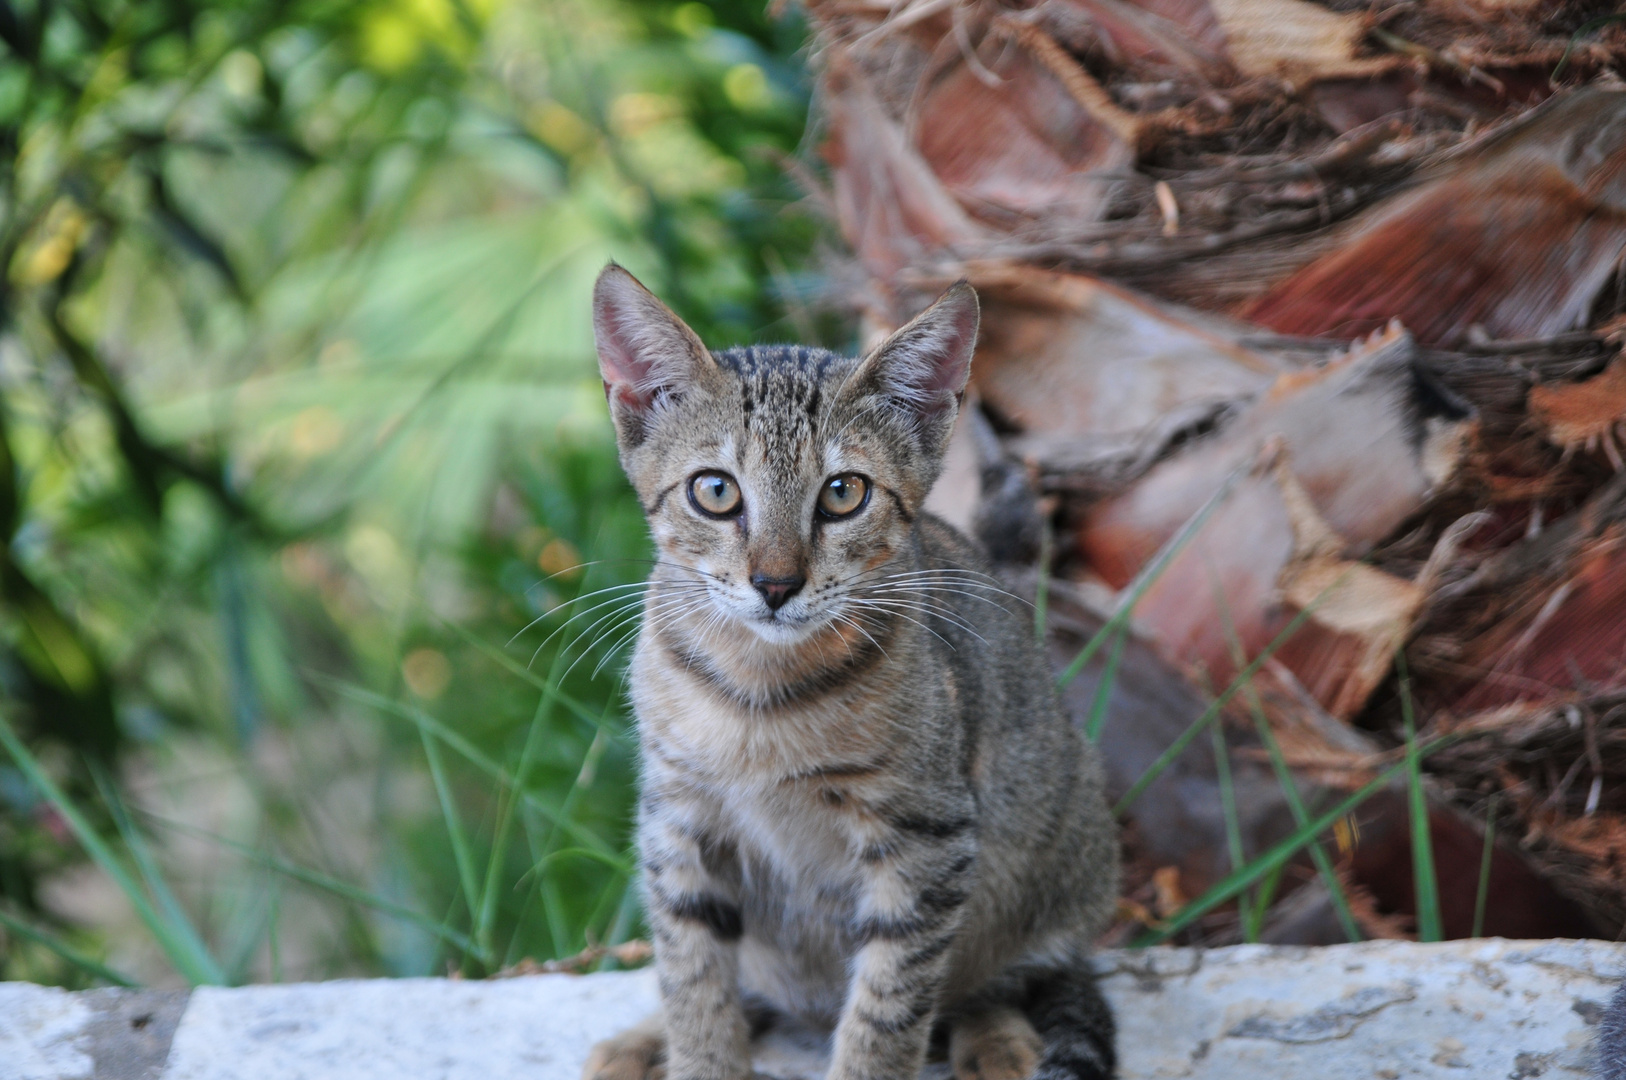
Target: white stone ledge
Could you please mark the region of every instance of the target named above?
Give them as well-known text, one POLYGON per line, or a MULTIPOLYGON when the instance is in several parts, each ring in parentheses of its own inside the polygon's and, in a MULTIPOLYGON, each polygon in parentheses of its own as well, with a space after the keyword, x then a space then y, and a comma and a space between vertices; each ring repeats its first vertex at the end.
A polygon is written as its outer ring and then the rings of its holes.
MULTIPOLYGON (((1602 1006, 1626 973, 1626 945, 1603 942, 1478 940, 1428 945, 1392 941, 1320 948, 1245 946, 1205 951, 1178 949, 1106 952, 1099 959, 1104 988, 1117 1014, 1123 1080, 1188 1077, 1198 1080, 1362 1080, 1577 1077, 1589 1074, 1590 1044, 1602 1006)), ((75 993, 23 984, 0 984, 0 1080, 575 1080, 591 1043, 652 1012, 657 1000, 653 977, 648 971, 584 976, 548 975, 484 982, 416 978, 196 990, 193 994, 105 990, 75 993)), ((757 1067, 764 1076, 795 1080, 819 1076, 820 1040, 792 1032, 771 1036, 758 1046, 757 1067)))

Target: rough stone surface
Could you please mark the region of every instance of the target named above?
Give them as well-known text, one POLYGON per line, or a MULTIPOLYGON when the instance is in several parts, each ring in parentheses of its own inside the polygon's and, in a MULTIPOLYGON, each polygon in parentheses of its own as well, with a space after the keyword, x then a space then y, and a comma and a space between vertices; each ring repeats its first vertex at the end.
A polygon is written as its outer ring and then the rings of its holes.
POLYGON ((230 989, 202 988, 195 992, 175 1039, 163 1080, 507 1080, 577 1077, 592 1043, 647 1015, 656 1008, 657 993, 651 972, 586 976, 546 975, 485 982, 430 979, 377 980, 230 989))
MULTIPOLYGON (((1579 1078, 1588 1074, 1591 1038, 1607 997, 1626 974, 1626 945, 1598 942, 1482 940, 1426 945, 1388 941, 1314 949, 1250 946, 1204 951, 1168 949, 1107 953, 1098 958, 1104 987, 1118 1015, 1123 1080, 1182 1077, 1197 1080, 1339 1080, 1579 1078)), ((646 1016, 657 1004, 653 977, 648 971, 576 977, 557 975, 484 982, 421 979, 197 990, 192 995, 104 990, 77 994, 22 984, 0 984, 0 1080, 575 1080, 592 1042, 646 1016)), ((764 1078, 813 1080, 822 1068, 823 1040, 806 1032, 778 1031, 758 1045, 757 1068, 764 1078)), ((948 1075, 940 1063, 927 1069, 932 1080, 948 1075)))
POLYGON ((91 1006, 80 996, 56 989, 14 983, 0 984, 0 1075, 7 1080, 66 1080, 92 1076, 93 1063, 82 1035, 92 1016, 91 1006))
POLYGON ((1591 1038, 1603 1005, 1626 972, 1626 946, 1600 942, 1519 942, 1484 940, 1424 945, 1390 941, 1312 949, 1248 945, 1214 951, 1161 950, 1103 956, 1104 984, 1119 1019, 1123 1077, 1222 1080, 1273 1077, 1330 1080, 1394 1080, 1399 1077, 1472 1078, 1580 1077, 1588 1074, 1591 1038))
POLYGON ((173 1036, 188 1003, 189 992, 103 989, 77 993, 19 983, 0 983, 0 1080, 157 1080, 166 1064, 173 1036))
POLYGON ((174 1036, 189 1002, 190 991, 169 991, 103 989, 79 995, 93 1008, 93 1018, 85 1027, 95 1080, 158 1080, 166 1065, 174 1036))

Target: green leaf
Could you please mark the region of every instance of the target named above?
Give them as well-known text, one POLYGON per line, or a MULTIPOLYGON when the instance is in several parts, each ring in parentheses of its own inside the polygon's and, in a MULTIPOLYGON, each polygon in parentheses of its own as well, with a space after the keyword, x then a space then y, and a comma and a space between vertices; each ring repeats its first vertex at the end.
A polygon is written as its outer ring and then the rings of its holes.
POLYGON ((147 819, 168 829, 205 839, 234 851, 276 873, 394 918, 411 923, 471 955, 478 955, 478 949, 470 938, 419 912, 396 903, 359 887, 324 874, 286 861, 257 848, 184 823, 149 814, 147 819))
POLYGON ((131 978, 83 954, 56 936, 39 929, 20 919, 0 909, 0 924, 13 933, 41 945, 91 975, 113 985, 125 987, 136 987, 141 985, 131 978))
POLYGON ((162 948, 169 961, 191 985, 224 984, 224 976, 212 957, 156 910, 146 893, 131 875, 127 868, 51 778, 22 742, 4 716, 0 716, 0 742, 30 782, 65 821, 94 863, 113 880, 162 948))
POLYGON ((1280 868, 1315 838, 1378 791, 1407 766, 1403 762, 1391 767, 1325 812, 1304 824, 1243 867, 1228 875, 1157 928, 1134 941, 1131 947, 1154 945, 1166 940, 1266 876, 1280 868))
POLYGON ((589 829, 563 816, 558 807, 550 804, 533 791, 518 788, 512 775, 463 737, 420 709, 400 704, 374 692, 322 675, 312 676, 356 702, 369 705, 387 715, 413 723, 441 740, 487 774, 518 793, 525 802, 587 847, 619 860, 612 847, 589 829))

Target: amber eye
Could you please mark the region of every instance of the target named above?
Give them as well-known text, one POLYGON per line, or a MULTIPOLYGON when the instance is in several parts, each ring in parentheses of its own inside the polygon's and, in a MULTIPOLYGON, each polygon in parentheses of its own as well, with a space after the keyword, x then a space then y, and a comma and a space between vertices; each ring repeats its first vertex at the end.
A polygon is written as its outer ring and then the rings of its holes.
POLYGON ((690 500, 697 510, 711 517, 726 517, 737 513, 742 505, 742 495, 737 482, 725 472, 701 472, 692 478, 689 485, 690 500))
POLYGON ((857 474, 844 474, 828 479, 821 490, 818 501, 818 510, 826 516, 836 518, 848 516, 863 508, 867 502, 869 491, 869 483, 865 477, 857 474))

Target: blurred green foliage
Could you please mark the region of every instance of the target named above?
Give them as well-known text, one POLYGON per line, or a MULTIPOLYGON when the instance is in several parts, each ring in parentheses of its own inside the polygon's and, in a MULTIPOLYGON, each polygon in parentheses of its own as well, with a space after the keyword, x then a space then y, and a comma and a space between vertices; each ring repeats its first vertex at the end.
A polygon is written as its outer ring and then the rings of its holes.
POLYGON ((629 266, 716 344, 791 337, 841 343, 841 324, 809 312, 820 281, 808 270, 822 231, 784 175, 807 122, 804 26, 745 0, 677 4, 620 0, 230 0, 0 0, 0 658, 0 727, 17 735, 0 761, 0 977, 77 984, 121 976, 144 982, 312 978, 348 973, 489 972, 524 957, 562 956, 639 931, 628 849, 632 761, 616 646, 631 628, 647 550, 642 522, 616 463, 593 359, 587 304, 594 275, 611 256, 629 266))

